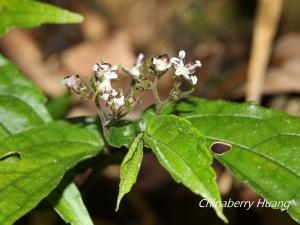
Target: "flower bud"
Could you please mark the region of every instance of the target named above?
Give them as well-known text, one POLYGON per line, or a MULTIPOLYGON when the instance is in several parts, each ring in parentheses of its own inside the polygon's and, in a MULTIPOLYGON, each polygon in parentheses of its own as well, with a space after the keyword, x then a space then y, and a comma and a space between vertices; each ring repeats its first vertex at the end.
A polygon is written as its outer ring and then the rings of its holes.
POLYGON ((155 57, 152 58, 152 63, 155 70, 159 72, 165 72, 170 68, 172 64, 171 63, 168 55, 166 54, 165 54, 155 57))
POLYGON ((142 65, 143 67, 144 58, 144 54, 140 53, 134 63, 132 67, 128 68, 128 67, 123 68, 124 71, 130 75, 136 80, 140 78, 142 74, 141 69, 142 65))
POLYGON ((69 90, 76 93, 79 92, 81 85, 81 81, 79 75, 71 75, 66 77, 62 80, 62 84, 66 86, 69 90))

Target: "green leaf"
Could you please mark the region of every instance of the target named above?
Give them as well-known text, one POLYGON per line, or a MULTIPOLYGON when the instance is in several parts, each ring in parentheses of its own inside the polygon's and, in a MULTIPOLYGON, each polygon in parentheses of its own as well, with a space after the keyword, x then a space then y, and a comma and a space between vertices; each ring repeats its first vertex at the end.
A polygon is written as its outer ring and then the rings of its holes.
POLYGON ((78 189, 74 183, 70 183, 70 184, 62 189, 59 187, 55 189, 47 199, 54 207, 54 208, 64 221, 73 225, 93 225, 93 223, 85 206, 82 200, 81 195, 78 189))
MULTIPOLYGON (((0 55, 0 139, 29 129, 48 122, 52 120, 44 105, 46 99, 44 96, 30 81, 20 74, 14 65, 0 55)), ((20 151, 12 151, 4 154, 0 154, 0 169, 2 162, 18 162, 21 158, 22 155, 20 151)), ((68 208, 68 215, 73 214, 73 221, 80 215, 81 222, 85 217, 88 222, 89 215, 83 206, 75 208, 68 208), (79 209, 83 209, 79 215, 79 209), (70 211, 73 209, 76 211, 70 211)), ((86 130, 92 131, 95 136, 94 140, 102 140, 94 125, 92 126, 85 124, 83 124, 86 130)), ((59 201, 61 206, 66 200, 70 201, 75 201, 79 204, 78 196, 72 200, 71 197, 76 197, 75 193, 72 195, 68 194, 70 190, 65 190, 68 197, 68 199, 62 198, 59 201)), ((66 213, 63 207, 57 207, 56 209, 60 215, 64 215, 66 213)), ((14 173, 7 173, 4 178, 8 180, 10 179, 10 174, 13 178, 14 173)), ((33 158, 31 162, 27 160, 27 164, 36 163, 37 159, 33 158)), ((29 206, 24 209, 28 211, 34 207, 29 206)), ((41 197, 37 202, 43 198, 43 195, 37 195, 36 198, 41 197)), ((3 177, 0 170, 0 182, 3 177)), ((53 185, 52 189, 46 190, 49 192, 57 185, 53 185)), ((9 188, 13 187, 11 190, 15 189, 12 184, 9 188)), ((0 206, 0 221, 1 219, 1 208, 0 206)), ((66 216, 62 219, 69 219, 66 216)), ((49 155, 49 160, 53 156, 49 155)), ((79 129, 74 126, 77 131, 79 129)), ((78 162, 82 159, 78 158, 78 162)), ((65 172, 68 168, 64 168, 65 172)), ((54 191, 58 194, 58 190, 54 191)), ((92 145, 90 149, 94 148, 92 145)), ((19 216, 24 214, 20 213, 19 216)), ((37 204, 34 201, 33 204, 37 204)), ((3 200, 5 203, 6 199, 3 200)), ((29 180, 25 182, 30 182, 29 180)))
MULTIPOLYGON (((190 122, 182 118, 171 115, 155 116, 148 122, 146 134, 144 136, 145 143, 150 146, 162 165, 170 172, 175 181, 182 183, 195 193, 201 196, 211 203, 221 201, 221 199, 217 184, 215 179, 216 177, 214 170, 210 166, 212 162, 212 156, 205 144, 206 144, 204 136, 198 131, 191 126, 190 122)), ((216 213, 223 221, 228 222, 222 211, 222 207, 218 204, 214 204, 216 213)))
POLYGON ((39 126, 29 130, 1 139, 0 152, 0 197, 1 201, 0 208, 0 225, 12 225, 16 220, 33 208, 55 188, 59 183, 66 171, 73 167, 80 161, 98 154, 103 147, 103 141, 91 131, 63 122, 54 122, 39 126))
MULTIPOLYGON (((246 103, 240 104, 223 101, 209 101, 198 99, 191 99, 181 103, 177 106, 176 111, 191 122, 193 126, 205 135, 209 143, 222 142, 232 145, 232 149, 224 153, 214 156, 224 165, 240 180, 248 182, 253 188, 257 192, 261 195, 268 201, 292 201, 287 211, 296 221, 300 222, 300 122, 300 118, 261 107, 253 103, 246 103)), ((284 207, 278 207, 284 210, 284 207)))
POLYGON ((0 137, 6 136, 9 134, 14 134, 19 132, 30 128, 43 123, 51 121, 51 118, 44 105, 46 99, 42 93, 33 85, 34 84, 19 73, 15 66, 2 56, 0 54, 0 137))
POLYGON ((63 119, 66 115, 70 108, 71 104, 71 96, 68 94, 66 94, 58 97, 47 102, 46 105, 48 111, 54 120, 55 119, 63 119))
MULTIPOLYGON (((175 109, 176 104, 177 103, 172 101, 163 104, 160 111, 160 115, 164 115, 173 114, 175 109)), ((156 116, 156 113, 155 106, 153 105, 149 107, 142 113, 141 118, 141 120, 145 122, 149 121, 152 117, 156 116)))
POLYGON ((102 139, 102 129, 101 122, 99 118, 100 117, 86 116, 82 116, 80 117, 76 117, 68 118, 67 121, 75 125, 88 130, 91 132, 100 139, 102 139))
POLYGON ((45 23, 55 23, 59 24, 70 23, 80 23, 83 19, 81 15, 65 10, 59 8, 45 3, 41 3, 37 1, 31 0, 0 0, 0 36, 7 32, 9 29, 17 27, 20 28, 26 28, 38 26, 45 23))
POLYGON ((121 121, 117 123, 110 126, 108 133, 109 144, 113 146, 114 147, 119 148, 123 146, 128 147, 130 146, 137 135, 140 131, 138 130, 140 130, 138 126, 139 124, 136 122, 125 121, 121 121))
POLYGON ((142 142, 143 133, 141 133, 137 135, 132 144, 121 165, 120 172, 120 177, 119 192, 117 202, 116 211, 118 211, 120 203, 125 194, 129 193, 133 185, 136 181, 137 177, 140 167, 143 155, 143 140, 142 142))

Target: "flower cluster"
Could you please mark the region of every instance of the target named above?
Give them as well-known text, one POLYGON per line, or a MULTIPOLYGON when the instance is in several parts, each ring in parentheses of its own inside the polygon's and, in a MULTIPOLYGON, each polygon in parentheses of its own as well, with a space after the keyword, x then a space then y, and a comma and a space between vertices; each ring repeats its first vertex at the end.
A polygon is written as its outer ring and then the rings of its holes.
POLYGON ((185 59, 186 55, 185 51, 181 50, 178 55, 178 57, 170 57, 166 54, 156 56, 146 62, 144 54, 139 54, 133 65, 130 67, 122 67, 108 63, 96 63, 93 67, 94 74, 89 81, 84 81, 79 75, 66 76, 62 82, 70 91, 79 95, 85 99, 90 99, 95 102, 97 107, 101 112, 106 114, 107 110, 100 109, 103 104, 109 111, 105 118, 109 116, 113 119, 119 119, 131 111, 134 106, 138 101, 138 92, 146 90, 152 90, 156 104, 158 114, 161 106, 166 102, 160 100, 157 90, 157 85, 159 78, 169 71, 173 70, 175 82, 167 100, 176 100, 183 96, 186 93, 191 93, 197 83, 197 77, 195 74, 197 68, 201 67, 201 62, 198 60, 194 62, 185 63, 185 59), (121 89, 117 90, 113 88, 112 81, 117 80, 121 71, 126 73, 132 77, 133 84, 130 90, 125 95, 121 89), (187 92, 182 92, 180 88, 184 80, 188 81, 191 86, 191 90, 187 92))

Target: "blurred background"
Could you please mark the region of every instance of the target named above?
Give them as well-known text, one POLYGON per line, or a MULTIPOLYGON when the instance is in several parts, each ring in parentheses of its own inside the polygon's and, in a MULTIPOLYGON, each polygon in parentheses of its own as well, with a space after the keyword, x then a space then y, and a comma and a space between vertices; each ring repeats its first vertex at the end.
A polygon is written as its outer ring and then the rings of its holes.
MULTIPOLYGON (((126 66, 132 65, 136 55, 141 52, 148 57, 165 53, 176 56, 179 49, 186 49, 189 60, 200 59, 203 65, 197 73, 199 80, 194 95, 204 98, 213 99, 221 98, 241 102, 247 100, 253 100, 265 106, 282 110, 300 116, 300 1, 294 0, 158 0, 71 0, 48 0, 49 3, 78 12, 84 16, 84 23, 77 25, 45 25, 35 29, 13 30, 0 39, 0 49, 3 54, 17 65, 19 69, 38 85, 49 98, 47 105, 54 118, 61 118, 96 114, 93 104, 69 95, 60 83, 64 76, 72 74, 91 75, 93 64, 102 60, 126 66)), ((118 213, 114 212, 118 190, 120 157, 114 161, 110 159, 97 159, 84 163, 77 168, 75 181, 81 190, 88 209, 96 225, 178 225, 223 224, 210 208, 198 208, 200 198, 182 186, 175 183, 158 163, 152 154, 145 153, 138 180, 132 192, 126 196, 118 213)), ((231 224, 280 225, 296 224, 285 212, 264 208, 252 208, 248 211, 240 208, 226 208, 225 212, 231 224)), ((215 162, 214 167, 218 174, 218 181, 223 199, 258 201, 259 197, 245 184, 235 181, 221 165, 215 162)), ((26 225, 56 225, 63 224, 54 211, 45 203, 41 203, 35 210, 20 220, 17 224, 26 225)), ((146 92, 141 94, 142 102, 129 117, 133 119, 138 117, 141 111, 153 103, 152 95, 146 92)), ((162 78, 159 88, 161 96, 166 96, 171 85, 171 78, 167 76, 162 78)), ((125 88, 130 84, 130 78, 125 75, 113 85, 125 88)), ((122 155, 127 150, 123 148, 122 155)))

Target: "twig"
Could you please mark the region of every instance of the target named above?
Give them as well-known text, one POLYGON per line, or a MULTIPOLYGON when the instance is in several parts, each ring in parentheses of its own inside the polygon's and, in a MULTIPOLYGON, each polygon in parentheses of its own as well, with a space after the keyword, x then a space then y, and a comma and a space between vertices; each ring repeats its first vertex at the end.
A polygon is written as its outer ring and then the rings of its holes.
POLYGON ((258 4, 258 8, 255 20, 253 39, 252 44, 252 48, 248 70, 248 80, 246 90, 246 99, 249 101, 255 101, 259 103, 261 99, 262 89, 265 75, 271 51, 272 43, 278 26, 280 15, 282 10, 282 6, 283 0, 260 0, 258 4))

